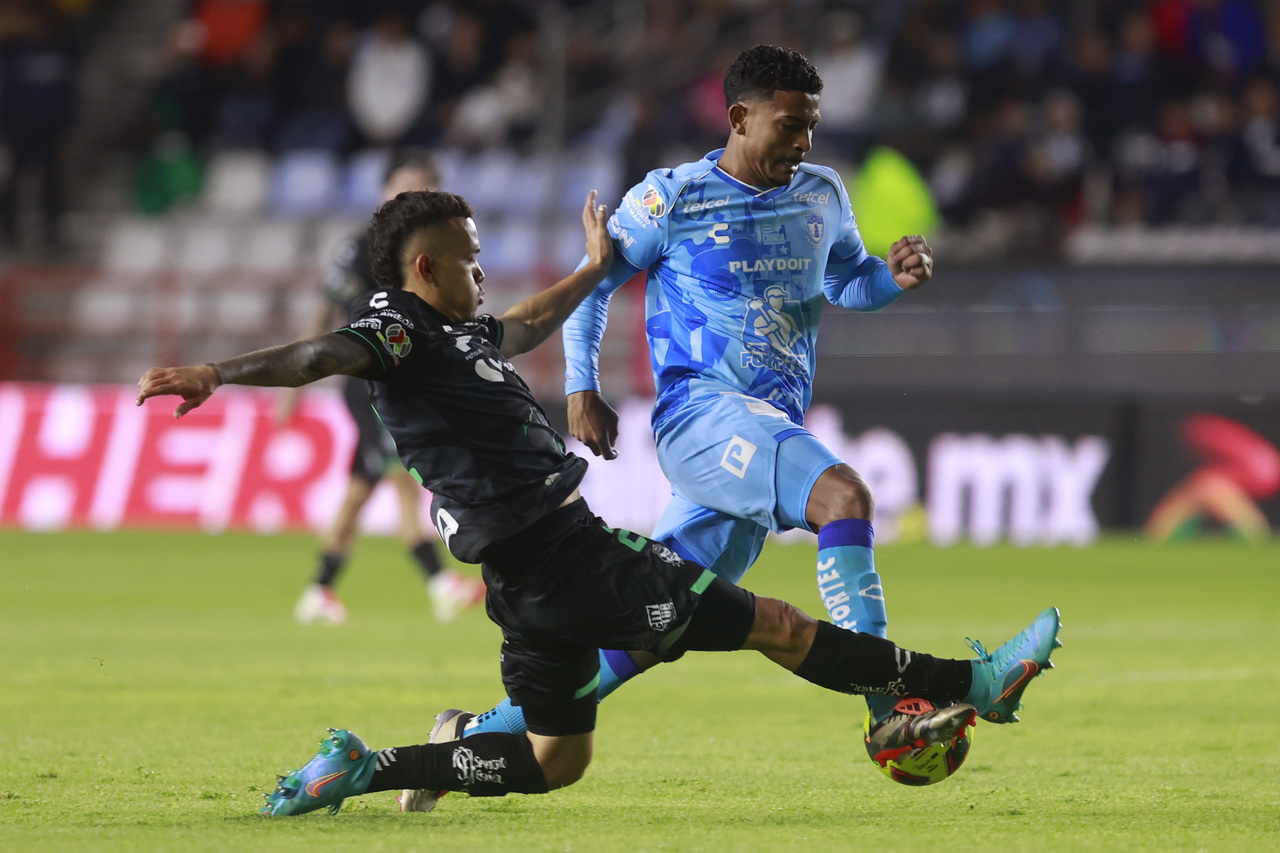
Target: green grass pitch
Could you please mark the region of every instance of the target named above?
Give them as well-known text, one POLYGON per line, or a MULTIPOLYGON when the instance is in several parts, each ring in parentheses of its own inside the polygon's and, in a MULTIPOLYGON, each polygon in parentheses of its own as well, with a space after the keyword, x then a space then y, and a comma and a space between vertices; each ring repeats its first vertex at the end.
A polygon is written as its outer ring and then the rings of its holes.
MULTIPOLYGON (((0 850, 412 850, 453 851, 1240 850, 1280 849, 1280 548, 1217 541, 1160 547, 1114 538, 1088 549, 884 547, 877 560, 890 592, 891 635, 902 645, 939 654, 967 657, 966 635, 997 645, 1048 604, 1061 607, 1064 625, 1057 669, 1030 686, 1019 726, 979 725, 969 762, 955 778, 926 790, 896 786, 872 768, 860 743, 862 700, 823 692, 750 653, 694 655, 642 677, 602 705, 594 764, 581 784, 547 796, 476 800, 450 795, 433 814, 400 815, 389 792, 351 800, 340 814, 269 820, 256 815, 264 789, 310 756, 328 725, 353 728, 375 747, 422 742, 437 711, 450 706, 482 711, 499 698, 497 629, 477 610, 446 627, 433 622, 417 575, 393 540, 364 540, 342 581, 352 620, 342 627, 299 627, 291 608, 312 567, 314 540, 300 536, 2 532, 0 547, 0 850)), ((819 613, 812 547, 773 545, 747 577, 747 586, 819 613)))

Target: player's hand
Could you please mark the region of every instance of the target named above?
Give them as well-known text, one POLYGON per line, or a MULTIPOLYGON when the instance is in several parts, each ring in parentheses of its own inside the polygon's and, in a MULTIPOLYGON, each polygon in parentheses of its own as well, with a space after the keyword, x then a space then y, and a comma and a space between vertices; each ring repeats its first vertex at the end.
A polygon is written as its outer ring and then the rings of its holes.
POLYGON ((148 398, 167 395, 182 396, 183 402, 174 410, 174 417, 179 418, 206 401, 220 385, 217 373, 211 365, 150 369, 139 381, 139 392, 136 403, 139 407, 148 398))
POLYGON ((924 237, 919 235, 910 235, 902 238, 891 246, 886 261, 896 283, 904 290, 912 290, 929 281, 933 273, 933 254, 924 237))
POLYGON ((598 391, 581 391, 568 396, 567 407, 570 433, 584 444, 596 455, 610 461, 618 456, 614 446, 618 435, 618 415, 598 391))
POLYGON ((607 230, 609 213, 606 205, 596 203, 597 191, 592 189, 587 196, 582 215, 586 236, 586 249, 591 264, 606 271, 612 262, 613 242, 607 230))

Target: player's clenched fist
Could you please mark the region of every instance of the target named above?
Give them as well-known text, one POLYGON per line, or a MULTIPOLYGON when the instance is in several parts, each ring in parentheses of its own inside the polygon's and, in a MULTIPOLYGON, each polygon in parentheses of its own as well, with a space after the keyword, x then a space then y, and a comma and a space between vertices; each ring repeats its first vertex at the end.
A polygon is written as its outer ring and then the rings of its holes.
POLYGON ((919 235, 908 235, 895 242, 890 248, 887 258, 888 267, 896 283, 904 290, 913 290, 931 279, 933 271, 933 253, 924 237, 919 235))
POLYGON ((208 364, 199 366, 150 369, 138 382, 140 390, 136 401, 138 406, 151 397, 169 395, 182 396, 183 402, 174 410, 174 417, 179 418, 208 399, 220 384, 217 371, 208 364))

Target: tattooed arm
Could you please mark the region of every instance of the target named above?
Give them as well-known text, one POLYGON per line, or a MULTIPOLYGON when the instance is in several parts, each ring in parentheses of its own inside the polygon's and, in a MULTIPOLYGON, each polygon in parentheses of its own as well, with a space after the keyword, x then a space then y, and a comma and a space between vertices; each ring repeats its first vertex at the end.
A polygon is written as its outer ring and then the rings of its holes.
POLYGON ((345 334, 331 333, 317 337, 243 355, 214 364, 184 367, 151 369, 139 381, 138 406, 151 396, 172 395, 183 396, 183 402, 175 409, 174 416, 180 417, 203 403, 222 384, 286 387, 302 386, 334 374, 354 374, 370 366, 370 356, 366 348, 345 334))

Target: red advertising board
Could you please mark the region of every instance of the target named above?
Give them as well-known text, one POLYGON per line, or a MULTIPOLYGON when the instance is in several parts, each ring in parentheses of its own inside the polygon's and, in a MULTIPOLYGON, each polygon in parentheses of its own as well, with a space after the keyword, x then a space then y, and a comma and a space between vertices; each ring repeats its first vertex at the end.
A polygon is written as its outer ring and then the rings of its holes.
POLYGON ((273 530, 322 526, 337 500, 355 438, 349 417, 336 393, 313 391, 285 427, 274 425, 275 394, 251 389, 225 389, 205 405, 179 420, 172 417, 174 400, 154 400, 141 407, 135 405, 135 389, 128 387, 0 383, 0 523, 35 529, 86 528, 110 529, 121 526, 273 530))

